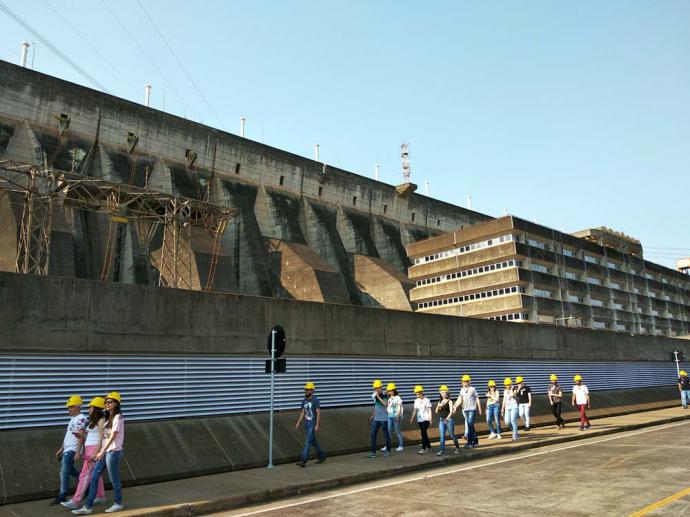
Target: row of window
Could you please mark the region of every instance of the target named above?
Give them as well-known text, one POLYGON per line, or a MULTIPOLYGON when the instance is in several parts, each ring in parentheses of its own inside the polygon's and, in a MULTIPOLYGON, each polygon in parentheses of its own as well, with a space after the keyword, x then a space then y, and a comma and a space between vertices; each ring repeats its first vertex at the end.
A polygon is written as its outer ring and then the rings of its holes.
POLYGON ((422 286, 459 278, 469 276, 475 275, 509 267, 521 267, 521 261, 511 260, 499 263, 482 266, 480 267, 439 276, 437 277, 420 280, 416 282, 416 286, 422 286))
POLYGON ((524 321, 528 320, 527 314, 515 313, 516 314, 511 314, 496 316, 487 317, 486 319, 490 320, 501 321, 524 321))
POLYGON ((497 296, 520 292, 521 293, 525 292, 524 287, 517 286, 508 287, 494 290, 460 296, 452 297, 445 299, 426 302, 422 302, 417 305, 418 308, 424 308, 433 307, 470 301, 497 296))
POLYGON ((461 246, 431 255, 415 259, 414 264, 426 263, 469 252, 510 241, 515 240, 512 234, 502 236, 467 245, 461 246))

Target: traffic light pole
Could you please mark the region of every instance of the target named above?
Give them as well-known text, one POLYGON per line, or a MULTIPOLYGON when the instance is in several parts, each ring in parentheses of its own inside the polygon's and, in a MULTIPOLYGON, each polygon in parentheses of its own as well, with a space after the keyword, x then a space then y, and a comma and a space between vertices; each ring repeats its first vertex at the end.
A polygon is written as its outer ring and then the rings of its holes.
POLYGON ((272 448, 273 444, 273 424, 274 402, 274 383, 275 371, 276 335, 277 331, 272 328, 271 335, 271 369, 270 392, 270 402, 269 425, 269 459, 267 468, 273 468, 273 452, 272 448))
POLYGON ((679 357, 680 353, 676 350, 674 350, 673 355, 674 353, 674 358, 676 365, 678 377, 680 377, 680 366, 679 368, 680 359, 679 357))

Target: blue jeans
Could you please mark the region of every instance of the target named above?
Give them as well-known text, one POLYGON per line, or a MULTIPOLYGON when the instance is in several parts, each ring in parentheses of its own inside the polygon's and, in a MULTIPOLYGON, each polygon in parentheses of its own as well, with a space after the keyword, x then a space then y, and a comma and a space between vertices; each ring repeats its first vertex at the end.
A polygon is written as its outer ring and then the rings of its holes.
POLYGON ((326 457, 325 452, 321 448, 318 442, 313 424, 305 427, 306 432, 306 436, 303 450, 300 457, 302 462, 306 462, 309 458, 310 450, 312 446, 316 449, 317 455, 320 460, 326 457))
POLYGON ((70 478, 73 477, 78 478, 80 473, 74 466, 74 458, 77 451, 68 451, 63 454, 61 462, 60 483, 60 489, 59 498, 65 499, 69 490, 70 478))
POLYGON ((682 390, 681 392, 681 396, 682 406, 687 409, 690 404, 690 390, 682 390))
POLYGON ((385 440, 386 448, 389 452, 391 449, 391 445, 390 436, 388 432, 388 421, 379 421, 373 420, 371 424, 371 453, 376 455, 377 445, 377 435, 379 428, 382 428, 385 440))
POLYGON ((388 417, 388 431, 392 442, 393 434, 397 435, 398 441, 398 446, 403 448, 403 438, 401 430, 401 426, 400 417, 388 417))
POLYGON ((515 407, 512 409, 506 409, 505 411, 504 418, 506 425, 512 428, 512 439, 518 439, 518 422, 519 408, 515 407))
POLYGON ((463 410, 463 413, 467 427, 467 445, 478 445, 478 439, 474 424, 477 410, 463 410))
POLYGON ((99 477, 103 474, 103 470, 107 468, 108 474, 114 490, 114 503, 122 505, 122 487, 120 478, 119 465, 124 451, 115 451, 107 452, 104 460, 97 461, 94 466, 90 482, 87 500, 85 506, 91 510, 95 501, 99 477))
POLYGON ((454 423, 453 419, 447 420, 441 417, 439 421, 440 450, 442 452, 445 450, 446 430, 449 432, 450 437, 453 441, 456 448, 459 448, 459 443, 457 438, 454 432, 454 423))
POLYGON ((487 406, 487 421, 489 432, 499 435, 501 434, 500 419, 500 409, 499 404, 495 404, 487 406))

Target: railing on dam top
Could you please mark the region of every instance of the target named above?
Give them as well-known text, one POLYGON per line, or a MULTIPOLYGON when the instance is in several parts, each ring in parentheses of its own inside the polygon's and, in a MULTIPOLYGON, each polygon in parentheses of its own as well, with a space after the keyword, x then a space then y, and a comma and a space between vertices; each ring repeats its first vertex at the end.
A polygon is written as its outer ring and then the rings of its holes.
MULTIPOLYGON (((145 420, 267 411, 269 400, 269 377, 264 372, 264 357, 216 356, 50 355, 0 355, 0 429, 63 425, 66 420, 65 402, 70 394, 80 394, 86 405, 91 397, 117 389, 123 397, 123 410, 128 420, 145 420)), ((301 400, 303 383, 308 379, 316 383, 318 395, 324 407, 367 405, 371 403, 371 382, 375 379, 396 383, 405 403, 414 400, 413 385, 421 384, 433 399, 440 384, 448 384, 452 395, 457 395, 461 374, 470 373, 474 385, 483 396, 490 377, 501 386, 505 377, 523 376, 534 393, 545 393, 551 373, 557 374, 565 391, 571 391, 573 374, 580 373, 591 390, 615 389, 675 385, 676 372, 674 363, 636 362, 537 362, 498 360, 454 360, 321 357, 288 357, 287 373, 276 377, 276 408, 280 410, 297 409, 301 400)))

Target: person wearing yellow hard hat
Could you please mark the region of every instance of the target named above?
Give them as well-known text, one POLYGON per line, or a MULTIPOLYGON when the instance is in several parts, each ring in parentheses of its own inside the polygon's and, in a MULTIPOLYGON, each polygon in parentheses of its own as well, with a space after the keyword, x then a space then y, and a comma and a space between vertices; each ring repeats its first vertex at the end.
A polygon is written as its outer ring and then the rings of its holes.
POLYGON ((103 471, 107 469, 114 493, 114 504, 105 511, 111 513, 120 511, 124 508, 122 498, 122 485, 120 475, 120 465, 123 454, 125 427, 121 408, 122 398, 119 392, 113 391, 104 396, 106 411, 103 441, 100 450, 95 456, 95 463, 91 477, 86 503, 81 508, 71 511, 76 515, 87 515, 92 513, 97 496, 97 487, 103 471))
POLYGON ((403 402, 397 390, 395 383, 390 382, 386 388, 388 404, 387 406, 388 424, 388 431, 391 438, 395 434, 398 440, 398 446, 395 450, 400 453, 404 450, 403 443, 403 438, 401 430, 401 422, 403 414, 403 402))
POLYGON ((561 416, 562 410, 562 399, 563 395, 561 387, 558 382, 558 378, 554 373, 550 377, 550 383, 547 390, 547 395, 552 411, 552 413, 555 419, 557 429, 561 429, 564 428, 564 421, 561 416))
POLYGON ((690 404, 690 378, 684 370, 680 370, 679 374, 678 385, 681 396, 681 401, 683 409, 687 409, 690 404))
POLYGON ((382 454, 386 457, 390 454, 391 446, 390 435, 388 429, 388 396, 383 390, 383 385, 382 381, 377 379, 371 384, 374 390, 371 396, 374 403, 374 409, 370 418, 371 423, 370 432, 370 439, 371 451, 367 458, 376 458, 377 442, 377 437, 379 429, 381 429, 385 440, 385 447, 382 454))
POLYGON ((454 454, 460 453, 460 448, 458 440, 454 432, 454 426, 453 411, 454 405, 449 389, 446 385, 442 385, 439 389, 440 398, 436 405, 435 412, 439 418, 439 434, 440 446, 437 455, 442 457, 445 452, 446 431, 447 431, 455 446, 454 454))
POLYGON ((530 416, 532 397, 531 388, 525 384, 523 377, 519 376, 516 379, 517 388, 516 392, 519 411, 519 418, 523 420, 524 426, 524 430, 527 431, 530 429, 530 416))
POLYGON ((430 400, 424 395, 424 389, 420 384, 414 387, 414 393, 416 397, 413 407, 413 412, 410 419, 411 424, 416 419, 421 434, 422 442, 422 446, 418 453, 421 454, 425 454, 431 452, 431 446, 428 434, 428 430, 432 422, 432 406, 430 400))
POLYGON ((458 408, 462 408, 462 413, 464 417, 467 431, 466 432, 467 443, 465 444, 465 448, 473 448, 479 446, 478 439, 475 427, 475 420, 477 415, 482 416, 482 411, 479 396, 475 388, 471 384, 471 377, 465 373, 462 378, 462 387, 453 409, 453 412, 457 412, 458 408))
POLYGON ((590 408, 590 398, 587 386, 582 382, 583 380, 581 375, 578 374, 574 376, 574 384, 572 392, 572 405, 578 407, 580 414, 580 423, 579 430, 583 431, 591 427, 589 420, 586 414, 586 408, 590 408))
POLYGON ((64 436, 62 446, 56 451, 55 455, 61 461, 60 484, 60 489, 59 493, 50 504, 55 505, 65 502, 67 498, 67 494, 69 490, 70 478, 79 478, 79 472, 75 467, 76 454, 80 450, 82 437, 84 436, 87 423, 86 417, 81 412, 83 403, 81 395, 71 395, 68 399, 65 404, 70 419, 64 436))
MULTIPOLYGON (((86 434, 82 451, 81 444, 75 458, 78 460, 83 454, 83 463, 77 487, 71 499, 61 503, 62 506, 72 510, 80 508, 82 500, 88 490, 94 465, 95 456, 101 447, 103 438, 105 423, 104 413, 105 401, 103 397, 96 396, 91 399, 89 405, 87 425, 85 430, 86 434)), ((105 503, 105 493, 102 477, 99 477, 96 495, 95 504, 105 503)))
POLYGON ((306 436, 303 448, 297 466, 304 468, 309 458, 311 448, 314 447, 317 454, 317 463, 323 463, 326 458, 326 454, 321 448, 316 436, 320 426, 320 402, 317 396, 314 395, 315 385, 313 382, 309 381, 304 384, 304 397, 301 403, 298 419, 295 425, 295 429, 299 429, 301 423, 304 422, 304 427, 306 432, 306 436))
POLYGON ((501 439, 500 412, 500 393, 496 386, 496 382, 493 380, 489 380, 487 386, 487 392, 486 396, 487 400, 486 405, 486 417, 488 428, 490 432, 488 439, 501 439))
POLYGON ((512 441, 517 441, 519 437, 518 430, 518 414, 519 410, 516 395, 516 389, 513 385, 511 378, 507 377, 504 380, 504 388, 502 405, 501 410, 501 415, 503 415, 506 425, 512 429, 512 441))

